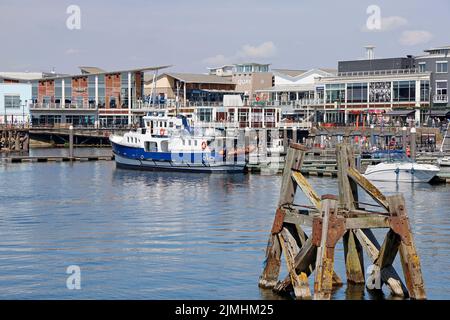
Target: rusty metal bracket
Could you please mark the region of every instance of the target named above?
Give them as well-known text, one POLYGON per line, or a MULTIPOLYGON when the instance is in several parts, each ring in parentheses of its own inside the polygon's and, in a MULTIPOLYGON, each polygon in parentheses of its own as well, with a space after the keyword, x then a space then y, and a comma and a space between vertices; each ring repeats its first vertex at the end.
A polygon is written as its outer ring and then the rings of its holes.
POLYGON ((312 233, 311 240, 313 245, 317 247, 319 247, 321 242, 322 232, 322 218, 320 217, 314 217, 313 220, 312 229, 312 233))
POLYGON ((327 239, 326 244, 327 248, 334 248, 339 240, 344 235, 346 231, 345 222, 345 218, 341 217, 339 217, 333 214, 329 216, 328 231, 327 239))
POLYGON ((405 216, 390 216, 389 219, 390 228, 397 234, 400 236, 402 241, 407 245, 411 245, 412 241, 411 237, 411 233, 409 227, 409 221, 407 217, 405 216))
POLYGON ((282 230, 285 217, 286 213, 282 208, 278 208, 276 211, 275 217, 272 228, 271 233, 274 234, 278 234, 282 230))

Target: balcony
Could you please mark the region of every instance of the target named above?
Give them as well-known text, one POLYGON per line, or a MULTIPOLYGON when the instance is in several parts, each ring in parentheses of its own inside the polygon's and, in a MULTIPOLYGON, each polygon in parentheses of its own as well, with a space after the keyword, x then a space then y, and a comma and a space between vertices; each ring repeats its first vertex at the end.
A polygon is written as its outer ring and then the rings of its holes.
POLYGON ((97 109, 95 105, 96 104, 71 104, 49 103, 32 103, 34 104, 30 104, 30 110, 95 110, 97 109))
POLYGON ((433 103, 444 103, 444 104, 448 103, 448 95, 435 95, 433 98, 433 103))
POLYGON ((324 99, 303 99, 299 100, 285 101, 281 101, 273 100, 264 102, 264 106, 284 106, 293 107, 294 109, 303 108, 309 106, 325 105, 324 104, 324 99))

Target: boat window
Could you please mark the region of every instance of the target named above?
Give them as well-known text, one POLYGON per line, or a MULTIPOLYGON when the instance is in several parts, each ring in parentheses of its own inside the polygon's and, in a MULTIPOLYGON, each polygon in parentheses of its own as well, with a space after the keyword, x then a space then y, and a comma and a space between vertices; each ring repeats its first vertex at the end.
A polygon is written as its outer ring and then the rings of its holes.
POLYGON ((145 151, 148 152, 156 152, 158 151, 157 147, 157 143, 156 142, 146 141, 145 140, 144 147, 145 151))
POLYGON ((173 122, 169 122, 169 127, 172 128, 173 126, 173 122))
POLYGON ((183 140, 183 146, 185 146, 185 140, 183 140))
POLYGON ((188 145, 191 146, 191 140, 187 140, 189 141, 188 145))
POLYGON ((197 142, 198 144, 197 140, 194 140, 194 145, 197 146, 197 142))
POLYGON ((160 147, 162 152, 166 152, 170 151, 168 149, 168 141, 166 140, 160 142, 160 147))

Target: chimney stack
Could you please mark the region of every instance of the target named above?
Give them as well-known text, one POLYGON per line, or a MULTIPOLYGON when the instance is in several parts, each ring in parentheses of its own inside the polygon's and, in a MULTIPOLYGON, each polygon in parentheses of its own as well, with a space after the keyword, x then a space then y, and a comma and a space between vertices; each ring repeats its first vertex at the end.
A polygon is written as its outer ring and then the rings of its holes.
POLYGON ((365 46, 366 50, 367 59, 369 60, 373 60, 374 58, 374 50, 375 46, 371 45, 367 45, 369 46, 365 46))

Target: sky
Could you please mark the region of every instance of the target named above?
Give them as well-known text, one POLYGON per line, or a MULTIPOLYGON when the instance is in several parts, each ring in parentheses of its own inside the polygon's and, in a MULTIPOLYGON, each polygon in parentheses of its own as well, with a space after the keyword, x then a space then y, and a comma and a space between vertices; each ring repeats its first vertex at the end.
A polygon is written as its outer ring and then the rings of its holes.
POLYGON ((156 1, 148 0, 109 1, 61 0, 0 0, 0 71, 28 71, 33 72, 54 70, 60 73, 79 73, 78 66, 96 66, 110 71, 160 65, 172 65, 170 71, 205 73, 207 68, 231 63, 248 62, 271 63, 272 68, 304 69, 319 68, 336 68, 339 60, 354 60, 364 58, 366 45, 375 45, 375 58, 382 58, 421 54, 423 50, 435 46, 450 45, 450 18, 450 0, 419 1, 415 0, 342 0, 338 1, 324 0, 191 0, 187 1, 175 0, 156 1), (76 5, 80 12, 71 10, 71 5, 76 5))

